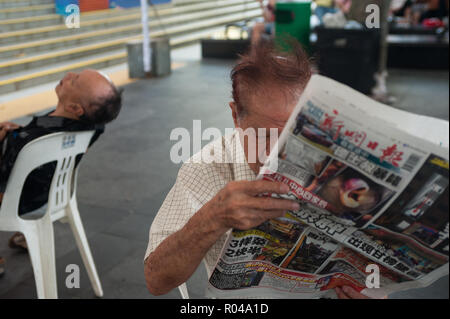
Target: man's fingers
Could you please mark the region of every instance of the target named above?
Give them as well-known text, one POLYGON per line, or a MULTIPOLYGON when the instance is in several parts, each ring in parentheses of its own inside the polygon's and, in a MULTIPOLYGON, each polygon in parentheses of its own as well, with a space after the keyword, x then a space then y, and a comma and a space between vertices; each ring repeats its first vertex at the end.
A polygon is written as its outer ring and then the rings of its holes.
POLYGON ((7 127, 8 132, 9 131, 12 131, 20 128, 20 126, 15 124, 13 124, 7 127))
POLYGON ((247 230, 258 226, 266 221, 284 216, 285 212, 284 210, 279 210, 265 211, 254 209, 250 209, 245 211, 245 215, 241 215, 240 219, 235 221, 235 223, 231 226, 241 230, 247 230))
POLYGON ((336 286, 335 291, 339 299, 350 299, 342 290, 341 288, 337 287, 336 286))
POLYGON ((14 130, 20 128, 20 126, 14 123, 10 122, 2 122, 4 123, 0 123, 0 129, 6 130, 7 131, 14 130))
POLYGON ((287 212, 284 210, 273 210, 269 211, 265 211, 260 213, 262 218, 266 221, 267 220, 269 220, 277 218, 284 216, 284 214, 287 212))
POLYGON ((352 299, 368 299, 370 298, 358 292, 349 286, 344 286, 342 289, 344 293, 350 297, 352 299))
POLYGON ((337 294, 340 299, 368 299, 370 298, 366 296, 356 291, 356 290, 349 286, 344 286, 342 287, 336 287, 335 290, 337 294))
POLYGON ((300 205, 296 202, 291 200, 285 199, 280 199, 269 197, 250 197, 245 200, 245 205, 250 208, 255 208, 261 210, 296 210, 300 209, 300 205))
POLYGON ((289 186, 283 183, 263 180, 257 180, 259 181, 254 181, 246 183, 244 187, 244 192, 245 192, 249 195, 253 196, 261 194, 268 193, 285 194, 289 192, 290 189, 289 186))

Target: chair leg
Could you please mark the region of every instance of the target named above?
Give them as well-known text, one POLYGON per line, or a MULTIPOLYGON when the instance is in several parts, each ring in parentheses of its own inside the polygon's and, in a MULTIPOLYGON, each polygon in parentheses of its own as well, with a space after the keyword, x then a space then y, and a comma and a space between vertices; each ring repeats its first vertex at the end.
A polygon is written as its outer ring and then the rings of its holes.
POLYGON ((22 231, 26 239, 28 247, 28 250, 33 268, 37 291, 37 295, 39 299, 54 299, 58 298, 57 291, 57 284, 55 258, 54 236, 53 225, 47 213, 44 217, 27 225, 22 231))
POLYGON ((89 246, 82 222, 79 213, 76 201, 73 198, 67 208, 67 217, 76 241, 79 250, 84 264, 86 268, 91 284, 97 297, 103 297, 103 292, 101 284, 95 265, 89 246))
POLYGON ((186 283, 184 283, 177 288, 179 289, 182 299, 189 299, 189 296, 186 283))

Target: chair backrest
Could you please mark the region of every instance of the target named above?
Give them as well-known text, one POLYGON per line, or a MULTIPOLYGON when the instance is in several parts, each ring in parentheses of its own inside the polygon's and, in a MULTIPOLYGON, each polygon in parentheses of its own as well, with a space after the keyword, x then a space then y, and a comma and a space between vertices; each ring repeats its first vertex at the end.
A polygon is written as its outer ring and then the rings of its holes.
POLYGON ((85 131, 83 132, 66 132, 50 134, 34 140, 27 144, 23 148, 19 153, 9 178, 0 211, 0 217, 17 218, 21 193, 27 177, 33 170, 47 163, 56 162, 56 169, 51 184, 48 201, 47 213, 51 214, 60 210, 66 207, 70 199, 72 180, 77 155, 85 153, 88 147, 94 131, 85 131))

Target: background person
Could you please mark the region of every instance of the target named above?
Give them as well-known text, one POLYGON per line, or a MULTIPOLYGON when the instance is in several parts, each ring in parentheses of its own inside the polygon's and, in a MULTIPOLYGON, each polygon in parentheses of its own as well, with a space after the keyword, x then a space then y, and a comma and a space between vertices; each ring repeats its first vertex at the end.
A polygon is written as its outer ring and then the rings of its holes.
POLYGON ((425 3, 425 11, 420 15, 419 19, 419 23, 421 23, 425 21, 423 20, 429 19, 436 18, 441 20, 448 16, 449 12, 449 0, 420 0, 417 2, 421 3, 425 3))
POLYGON ((390 11, 390 15, 394 16, 395 17, 400 18, 404 21, 410 23, 412 22, 412 12, 413 0, 395 0, 397 1, 392 1, 390 11))
POLYGON ((276 4, 277 0, 268 0, 267 5, 264 5, 264 0, 257 0, 260 2, 261 8, 263 11, 264 22, 259 22, 254 25, 251 32, 251 41, 253 46, 259 43, 263 37, 265 35, 271 38, 275 35, 275 21, 276 17, 275 14, 276 4))
MULTIPOLYGON (((60 81, 55 90, 58 98, 58 103, 55 110, 43 116, 36 117, 27 125, 22 127, 10 122, 0 123, 0 206, 2 201, 9 177, 18 155, 22 148, 33 140, 46 135, 58 132, 70 132, 94 130, 96 131, 91 140, 91 146, 104 131, 104 125, 117 117, 120 111, 122 102, 121 91, 117 89, 108 77, 94 70, 86 70, 80 73, 69 73, 60 81)), ((23 215, 36 210, 40 208, 48 202, 48 195, 56 164, 50 163, 34 170, 26 179, 22 192, 19 207, 19 215, 23 215)), ((10 239, 9 246, 15 248, 28 249, 23 234, 17 233, 10 239)), ((0 269, 2 266, 2 261, 0 257, 0 269)), ((77 164, 81 159, 81 155, 77 160, 77 164)))
POLYGON ((321 23, 323 22, 322 19, 325 14, 329 13, 333 14, 337 12, 337 10, 335 6, 334 0, 314 0, 317 6, 314 13, 318 18, 321 23))
MULTIPOLYGON (((165 294, 188 280, 204 259, 208 276, 212 273, 228 234, 232 228, 243 230, 251 229, 268 220, 283 216, 286 210, 296 210, 300 206, 296 201, 256 196, 265 193, 289 193, 289 187, 283 183, 255 180, 261 166, 261 160, 255 161, 249 160, 249 153, 263 154, 260 149, 253 153, 257 145, 252 144, 250 139, 242 138, 240 131, 236 130, 233 134, 225 136, 209 144, 182 166, 174 185, 168 194, 150 228, 148 247, 145 256, 145 274, 148 290, 154 295, 165 294), (229 154, 234 161, 224 163, 221 154, 229 154), (211 158, 211 151, 216 155, 213 161, 203 162, 201 158, 211 158)), ((235 127, 242 130, 264 128, 269 132, 271 128, 277 129, 280 134, 300 97, 311 75, 311 66, 307 56, 298 44, 291 54, 278 52, 269 43, 261 42, 248 54, 243 56, 231 72, 233 101, 229 104, 235 127)), ((258 135, 255 140, 268 137, 258 135)), ((265 153, 271 150, 266 146, 265 153)), ((364 297, 355 291, 360 298, 364 297)))

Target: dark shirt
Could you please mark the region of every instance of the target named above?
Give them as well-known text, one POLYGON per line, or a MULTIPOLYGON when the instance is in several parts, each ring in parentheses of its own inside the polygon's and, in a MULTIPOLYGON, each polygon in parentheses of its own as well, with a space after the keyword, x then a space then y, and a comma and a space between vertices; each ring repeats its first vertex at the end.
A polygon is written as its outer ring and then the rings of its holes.
POLYGON ((413 1, 411 0, 407 0, 402 7, 397 10, 394 14, 395 16, 400 17, 405 17, 406 15, 406 11, 407 9, 412 7, 413 3, 413 1))
MULTIPOLYGON (((19 153, 25 145, 33 140, 46 135, 59 132, 74 132, 94 130, 96 131, 92 138, 89 147, 93 144, 104 131, 104 125, 98 126, 80 121, 59 117, 55 117, 47 115, 39 117, 34 117, 32 121, 26 126, 10 132, 0 144, 0 194, 5 192, 7 183, 13 167, 19 153)), ((25 214, 41 207, 48 202, 48 195, 51 183, 56 166, 56 162, 52 162, 43 165, 37 168, 30 173, 25 182, 22 192, 19 207, 19 215, 25 214)), ((82 156, 79 156, 76 163, 78 164, 82 156)))

